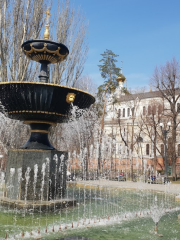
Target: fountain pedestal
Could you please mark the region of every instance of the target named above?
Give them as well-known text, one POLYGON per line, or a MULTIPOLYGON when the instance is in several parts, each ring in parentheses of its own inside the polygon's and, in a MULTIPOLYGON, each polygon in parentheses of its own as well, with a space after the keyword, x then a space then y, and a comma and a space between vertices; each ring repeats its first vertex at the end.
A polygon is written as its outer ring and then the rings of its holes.
POLYGON ((67 152, 62 152, 54 150, 27 149, 15 149, 13 150, 9 150, 6 170, 6 174, 5 183, 6 181, 5 196, 9 199, 19 200, 44 201, 55 200, 60 199, 64 197, 66 186, 66 168, 67 152))

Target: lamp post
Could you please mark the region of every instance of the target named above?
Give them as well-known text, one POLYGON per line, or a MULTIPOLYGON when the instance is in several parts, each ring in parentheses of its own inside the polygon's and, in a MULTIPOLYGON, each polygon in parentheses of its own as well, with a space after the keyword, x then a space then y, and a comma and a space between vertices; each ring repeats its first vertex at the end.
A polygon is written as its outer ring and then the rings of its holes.
POLYGON ((171 123, 172 122, 169 122, 167 123, 168 129, 163 128, 164 126, 164 124, 162 123, 160 123, 161 130, 164 137, 164 144, 165 146, 164 151, 165 165, 165 182, 167 182, 167 135, 170 129, 171 123))

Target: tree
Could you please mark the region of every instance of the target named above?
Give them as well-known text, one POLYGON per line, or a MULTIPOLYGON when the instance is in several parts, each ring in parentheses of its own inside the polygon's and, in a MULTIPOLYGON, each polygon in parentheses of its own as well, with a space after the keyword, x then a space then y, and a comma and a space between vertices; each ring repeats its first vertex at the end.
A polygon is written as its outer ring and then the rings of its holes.
POLYGON ((57 10, 52 23, 56 30, 56 33, 54 37, 57 41, 61 42, 66 45, 69 49, 69 55, 66 60, 60 63, 51 65, 52 74, 50 75, 52 76, 50 81, 54 83, 61 84, 68 86, 74 87, 76 83, 80 78, 82 74, 84 67, 88 50, 87 39, 87 35, 88 27, 86 23, 85 18, 79 8, 78 10, 71 7, 71 3, 70 0, 57 0, 57 10))
MULTIPOLYGON (((140 116, 141 122, 141 126, 139 123, 139 128, 140 126, 141 130, 145 136, 152 143, 153 161, 154 171, 156 171, 157 165, 158 164, 157 159, 157 151, 164 159, 164 154, 162 155, 160 144, 157 143, 160 141, 162 141, 162 135, 159 128, 159 123, 162 119, 164 110, 163 109, 164 104, 162 101, 162 99, 153 99, 148 102, 148 106, 144 107, 144 109, 140 116)), ((160 93, 157 95, 161 96, 160 93)), ((163 168, 163 166, 160 167, 163 168)))
POLYGON ((173 179, 175 180, 176 178, 176 146, 177 128, 179 124, 178 117, 179 113, 178 111, 177 104, 180 98, 180 66, 176 59, 174 57, 170 62, 168 61, 164 66, 156 67, 152 78, 151 85, 160 92, 161 96, 161 97, 165 103, 164 108, 164 115, 165 119, 171 121, 172 126, 171 129, 171 133, 172 137, 171 146, 172 152, 171 150, 172 170, 173 179))
POLYGON ((0 0, 0 39, 1 37, 0 46, 0 81, 6 82, 7 81, 25 81, 23 80, 32 81, 34 78, 37 70, 34 66, 33 62, 26 58, 22 52, 21 46, 23 42, 27 39, 35 38, 39 38, 41 34, 42 27, 44 22, 43 15, 47 6, 47 1, 45 0, 35 1, 37 0, 26 0, 22 1, 18 0, 0 0))
POLYGON ((102 65, 98 65, 99 69, 101 72, 101 77, 105 79, 104 84, 100 85, 98 88, 98 92, 97 96, 103 104, 102 107, 102 115, 101 126, 100 135, 99 152, 98 163, 98 167, 97 171, 100 171, 101 167, 101 146, 103 133, 104 125, 104 120, 105 112, 107 101, 107 93, 110 93, 116 89, 117 85, 116 79, 120 72, 120 68, 117 68, 115 64, 117 62, 116 57, 119 57, 110 50, 105 49, 107 50, 102 54, 101 55, 103 58, 98 62, 102 62, 102 65))
MULTIPOLYGON (((1 37, 0 46, 0 81, 4 82, 9 81, 38 81, 38 72, 39 64, 29 60, 22 52, 21 46, 24 41, 31 39, 42 39, 44 31, 43 30, 45 23, 45 12, 49 3, 51 7, 55 2, 51 0, 5 0, 4 1, 0 0, 0 39, 1 37)), ((57 0, 56 2, 57 6, 53 6, 57 9, 55 16, 51 18, 50 27, 51 35, 51 39, 57 41, 61 42, 69 47, 70 53, 66 60, 60 64, 55 64, 49 68, 51 68, 51 73, 49 81, 50 82, 58 84, 63 84, 69 86, 74 86, 76 82, 81 76, 88 49, 86 41, 87 26, 84 18, 80 11, 72 8, 70 0, 57 0)))
POLYGON ((119 55, 114 54, 111 50, 106 49, 106 51, 102 54, 100 55, 103 57, 99 62, 103 63, 101 64, 103 65, 98 65, 99 69, 101 72, 101 77, 105 79, 104 84, 100 85, 98 88, 98 93, 100 94, 105 91, 106 91, 109 93, 110 93, 116 89, 118 85, 116 79, 120 73, 120 68, 116 67, 116 64, 114 64, 118 61, 116 59, 119 55), (106 89, 107 85, 109 87, 106 89))
POLYGON ((100 85, 98 88, 98 95, 97 93, 98 98, 101 98, 103 102, 102 121, 102 129, 101 129, 103 132, 104 124, 104 120, 105 112, 107 101, 107 93, 111 93, 115 90, 118 85, 117 81, 116 80, 120 72, 120 68, 116 67, 116 65, 115 63, 117 62, 116 57, 119 57, 110 50, 105 49, 107 50, 102 54, 100 54, 104 57, 98 62, 102 62, 102 65, 98 65, 99 69, 101 72, 101 77, 105 79, 104 84, 100 85))
POLYGON ((84 76, 83 76, 77 80, 74 87, 85 91, 93 95, 94 97, 95 95, 97 90, 97 86, 96 85, 90 77, 91 76, 86 75, 84 76))
MULTIPOLYGON (((119 126, 120 136, 124 144, 127 148, 127 151, 129 158, 131 170, 131 179, 133 182, 133 154, 135 153, 135 149, 136 150, 138 154, 138 147, 136 148, 137 143, 138 145, 138 140, 140 136, 141 130, 141 129, 137 127, 139 123, 138 114, 139 106, 141 101, 140 96, 140 94, 129 94, 129 93, 125 96, 121 96, 120 101, 123 102, 126 107, 128 107, 129 111, 129 120, 125 123, 123 123, 123 117, 120 112, 119 110, 118 115, 118 122, 119 126), (126 132, 123 132, 123 129, 126 129, 126 132)), ((143 170, 142 168, 142 172, 143 174, 143 170)))

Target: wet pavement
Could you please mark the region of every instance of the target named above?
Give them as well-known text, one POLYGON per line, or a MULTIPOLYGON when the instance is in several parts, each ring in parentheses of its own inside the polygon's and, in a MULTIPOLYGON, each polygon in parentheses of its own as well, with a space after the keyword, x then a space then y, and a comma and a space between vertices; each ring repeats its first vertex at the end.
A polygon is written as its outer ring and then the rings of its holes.
POLYGON ((78 181, 75 183, 79 186, 84 185, 88 188, 88 184, 90 186, 108 187, 112 187, 126 189, 136 189, 147 190, 147 189, 151 190, 171 193, 177 195, 179 195, 180 193, 180 184, 174 184, 170 182, 171 183, 163 184, 151 184, 142 182, 122 181, 114 181, 102 179, 99 180, 79 181, 78 181))

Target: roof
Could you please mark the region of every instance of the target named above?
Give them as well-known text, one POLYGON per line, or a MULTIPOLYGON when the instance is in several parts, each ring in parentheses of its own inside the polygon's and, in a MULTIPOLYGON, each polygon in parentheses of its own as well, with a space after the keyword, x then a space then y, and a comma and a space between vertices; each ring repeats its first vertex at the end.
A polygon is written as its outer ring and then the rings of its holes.
MULTIPOLYGON (((122 102, 125 101, 135 100, 137 98, 141 99, 139 100, 143 99, 154 98, 158 97, 162 97, 162 95, 160 91, 152 91, 148 92, 138 93, 133 94, 129 94, 123 95, 116 99, 122 102)), ((180 94, 180 89, 177 89, 176 92, 178 94, 180 94)))

